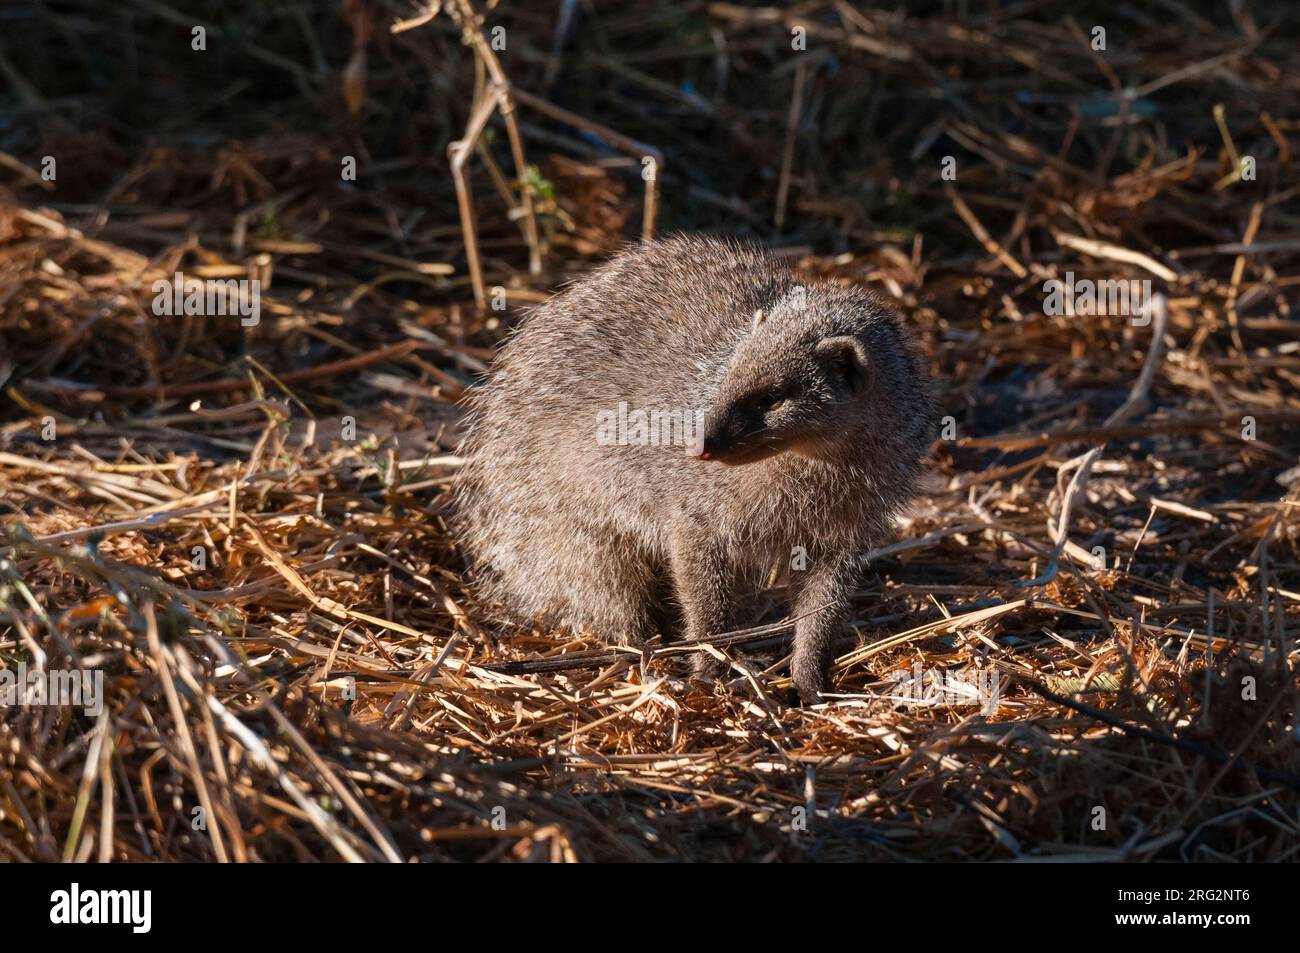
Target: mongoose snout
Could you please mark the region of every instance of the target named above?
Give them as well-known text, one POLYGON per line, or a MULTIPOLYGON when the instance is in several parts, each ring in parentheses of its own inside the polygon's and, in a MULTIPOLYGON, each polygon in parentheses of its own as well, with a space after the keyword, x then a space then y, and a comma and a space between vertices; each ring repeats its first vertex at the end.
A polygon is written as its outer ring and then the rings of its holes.
MULTIPOLYGON (((804 701, 817 699, 867 551, 892 529, 894 519, 914 491, 934 429, 933 396, 925 364, 902 320, 867 292, 829 284, 806 283, 759 249, 699 238, 681 238, 630 248, 529 314, 502 349, 488 380, 472 398, 456 520, 482 594, 521 622, 545 621, 636 645, 663 628, 665 615, 692 641, 740 628, 739 596, 784 569, 796 624, 791 678, 804 701)), ((707 674, 710 660, 701 652, 696 671, 707 674)))

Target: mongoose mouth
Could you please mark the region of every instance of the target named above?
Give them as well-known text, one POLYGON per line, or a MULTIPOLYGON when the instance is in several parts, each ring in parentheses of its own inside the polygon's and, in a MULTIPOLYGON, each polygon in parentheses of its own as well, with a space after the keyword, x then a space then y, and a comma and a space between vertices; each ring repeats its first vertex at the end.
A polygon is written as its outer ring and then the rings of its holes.
POLYGON ((743 465, 760 461, 776 454, 782 449, 778 442, 772 441, 765 441, 744 445, 723 448, 706 440, 696 458, 700 460, 716 462, 731 466, 743 465))

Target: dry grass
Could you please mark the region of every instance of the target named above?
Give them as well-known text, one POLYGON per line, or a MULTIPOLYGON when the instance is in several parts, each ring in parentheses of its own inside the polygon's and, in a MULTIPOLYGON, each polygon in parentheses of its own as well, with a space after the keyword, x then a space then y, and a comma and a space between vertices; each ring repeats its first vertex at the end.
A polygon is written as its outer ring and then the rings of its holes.
MULTIPOLYGON (((392 34, 388 24, 419 12, 404 4, 357 3, 240 33, 231 12, 209 58, 163 86, 148 58, 130 87, 89 88, 95 56, 39 37, 5 64, 21 101, 0 172, 0 661, 103 671, 107 703, 98 719, 68 707, 9 707, 0 720, 0 858, 109 860, 1170 859, 1296 860, 1300 845, 1296 656, 1300 595, 1300 380, 1296 149, 1300 96, 1294 29, 1270 5, 1212 21, 1175 5, 1110 7, 1108 53, 1088 49, 1090 26, 1049 5, 1031 18, 894 14, 813 2, 790 14, 718 4, 627 4, 578 13, 579 32, 555 45, 552 10, 491 12, 509 31, 503 66, 520 91, 598 124, 585 129, 516 103, 538 236, 526 227, 499 118, 466 165, 485 287, 506 289, 508 311, 478 313, 445 154, 489 88, 447 16, 392 34), (892 298, 922 332, 956 432, 935 446, 935 479, 865 581, 826 706, 787 707, 786 627, 770 607, 758 629, 718 639, 734 675, 714 692, 683 681, 685 649, 668 643, 632 655, 552 632, 502 630, 476 602, 443 519, 456 476, 457 401, 523 307, 642 229, 646 194, 637 162, 601 128, 662 152, 660 229, 719 228, 767 239, 808 275, 867 284, 892 298), (1043 281, 1071 272, 1091 278, 1150 278, 1168 300, 1164 349, 1122 318, 1044 315, 1043 281), (245 332, 234 318, 154 316, 152 283, 181 269, 189 276, 265 278, 261 323, 245 332), (891 678, 913 669, 997 675, 999 706, 896 707, 891 678), (45 153, 59 157, 57 188, 34 179, 45 153), (792 24, 809 26, 808 52, 788 51, 792 24), (358 182, 339 183, 340 156, 359 157, 358 182), (1256 179, 1235 178, 1239 155, 1257 159, 1256 179), (956 182, 939 178, 942 156, 957 158, 956 182), (369 37, 364 75, 350 38, 369 37)), ((187 43, 186 17, 157 2, 137 7, 130 40, 187 43)), ((123 24, 45 13, 41 23, 89 41, 123 24)))

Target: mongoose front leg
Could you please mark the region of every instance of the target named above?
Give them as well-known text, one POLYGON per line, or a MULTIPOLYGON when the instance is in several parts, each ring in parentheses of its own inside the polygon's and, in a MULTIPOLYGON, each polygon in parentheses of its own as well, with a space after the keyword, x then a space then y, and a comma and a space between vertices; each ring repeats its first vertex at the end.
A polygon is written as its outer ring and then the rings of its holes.
MULTIPOLYGON (((703 525, 689 524, 673 528, 671 536, 670 566, 676 598, 682 610, 686 641, 699 641, 728 630, 731 620, 734 595, 732 588, 732 571, 717 540, 703 525)), ((706 652, 698 652, 692 658, 692 673, 698 677, 716 677, 721 671, 721 662, 706 652)))
POLYGON ((828 668, 833 660, 834 645, 849 608, 849 599, 861 568, 850 553, 823 553, 809 566, 795 601, 796 628, 791 672, 794 685, 804 703, 811 704, 819 701, 828 668))

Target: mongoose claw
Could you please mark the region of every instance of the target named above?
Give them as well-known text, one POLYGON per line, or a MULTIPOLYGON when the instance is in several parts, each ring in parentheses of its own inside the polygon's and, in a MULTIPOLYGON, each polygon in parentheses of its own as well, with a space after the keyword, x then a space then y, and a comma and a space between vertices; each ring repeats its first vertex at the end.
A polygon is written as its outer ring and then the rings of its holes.
POLYGON ((800 701, 805 706, 810 706, 822 703, 821 692, 820 688, 810 687, 799 687, 797 689, 800 701))

